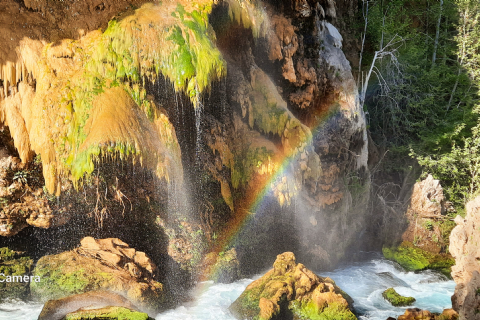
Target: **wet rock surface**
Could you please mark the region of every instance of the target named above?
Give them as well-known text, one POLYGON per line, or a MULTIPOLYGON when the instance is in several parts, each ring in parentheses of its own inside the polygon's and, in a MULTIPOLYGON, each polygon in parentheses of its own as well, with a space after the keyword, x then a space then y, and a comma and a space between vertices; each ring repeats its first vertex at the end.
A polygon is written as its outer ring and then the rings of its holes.
POLYGON ((106 307, 106 308, 90 310, 80 310, 66 315, 65 320, 87 320, 91 319, 106 320, 118 320, 122 319, 143 320, 153 320, 153 318, 150 318, 147 313, 144 313, 121 307, 106 307))
MULTIPOLYGON (((135 316, 135 313, 140 313, 137 308, 129 301, 122 296, 108 291, 92 291, 84 293, 70 296, 55 300, 50 300, 46 302, 38 319, 39 320, 88 319, 117 319, 121 316, 124 316, 119 319, 137 319, 130 316, 135 316)), ((142 319, 148 319, 148 315, 138 315, 142 319)))
POLYGON ((206 266, 205 268, 202 268, 204 273, 208 279, 221 283, 230 283, 235 281, 240 280, 242 275, 240 265, 235 248, 233 248, 227 251, 218 253, 212 252, 207 254, 204 262, 206 266))

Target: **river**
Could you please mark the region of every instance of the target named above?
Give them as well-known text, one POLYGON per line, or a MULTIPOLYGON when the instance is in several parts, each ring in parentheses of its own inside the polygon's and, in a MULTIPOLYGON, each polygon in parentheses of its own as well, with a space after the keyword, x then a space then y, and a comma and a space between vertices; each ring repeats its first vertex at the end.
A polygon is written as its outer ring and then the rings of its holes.
MULTIPOLYGON (((405 312, 405 308, 395 308, 382 298, 381 293, 389 287, 394 287, 398 293, 407 296, 413 296, 416 300, 415 307, 429 310, 433 312, 441 312, 446 308, 451 308, 451 297, 454 291, 455 283, 444 276, 432 271, 426 271, 418 273, 405 272, 395 263, 376 257, 374 259, 349 265, 330 272, 318 273, 323 277, 327 276, 333 279, 337 285, 350 295, 355 301, 354 306, 361 320, 385 320, 389 317, 397 317, 405 312)), ((194 301, 171 310, 158 314, 154 319, 159 320, 231 320, 235 319, 228 310, 229 305, 240 295, 248 284, 260 276, 244 279, 229 284, 215 284, 210 281, 200 283, 191 295, 197 297, 194 301)), ((0 304, 0 320, 36 320, 43 306, 36 303, 27 303, 19 301, 8 301, 0 304)))

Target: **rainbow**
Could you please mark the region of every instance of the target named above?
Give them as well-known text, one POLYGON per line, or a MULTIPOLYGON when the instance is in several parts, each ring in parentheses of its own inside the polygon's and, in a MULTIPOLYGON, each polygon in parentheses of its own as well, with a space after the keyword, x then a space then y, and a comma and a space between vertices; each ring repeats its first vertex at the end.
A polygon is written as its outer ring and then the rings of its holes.
MULTIPOLYGON (((265 174, 263 180, 253 185, 249 184, 249 191, 239 203, 236 203, 236 209, 234 215, 227 225, 224 229, 222 234, 216 239, 216 243, 210 251, 216 254, 216 256, 233 245, 237 236, 244 228, 250 219, 271 192, 274 184, 284 176, 290 166, 298 157, 300 152, 298 148, 291 148, 298 151, 287 154, 277 155, 276 163, 279 164, 273 172, 269 174, 265 174)), ((312 134, 308 137, 307 141, 299 141, 299 145, 305 142, 307 146, 311 146, 314 137, 319 132, 323 124, 336 112, 327 112, 318 118, 317 124, 313 127, 312 134)), ((200 281, 211 279, 213 275, 219 272, 218 267, 203 264, 205 268, 200 276, 200 281)))

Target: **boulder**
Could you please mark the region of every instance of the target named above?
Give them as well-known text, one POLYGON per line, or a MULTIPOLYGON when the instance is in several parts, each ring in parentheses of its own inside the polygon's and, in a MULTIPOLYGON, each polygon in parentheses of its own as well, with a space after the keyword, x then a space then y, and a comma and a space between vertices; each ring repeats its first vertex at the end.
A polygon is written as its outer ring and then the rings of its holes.
POLYGON ((389 288, 382 293, 382 296, 394 306, 396 307, 407 306, 412 305, 416 300, 415 298, 411 297, 406 297, 402 296, 396 292, 394 288, 389 288))
POLYGON ((153 318, 150 318, 147 313, 144 313, 121 307, 106 307, 101 309, 85 310, 79 310, 75 312, 66 315, 65 320, 88 320, 92 319, 105 320, 121 320, 125 319, 136 320, 153 320, 153 318))
POLYGON ((30 283, 31 292, 34 298, 44 301, 51 299, 56 299, 93 290, 106 290, 123 294, 139 306, 150 309, 158 309, 161 305, 165 298, 163 285, 156 280, 156 272, 157 268, 145 253, 137 251, 118 239, 113 238, 97 240, 88 237, 82 239, 80 247, 71 251, 49 256, 42 257, 38 262, 33 272, 34 276, 39 276, 42 281, 30 283))
POLYGON ((336 286, 334 281, 329 278, 319 277, 300 263, 296 263, 294 253, 286 252, 277 256, 272 269, 259 279, 251 283, 234 303, 229 308, 237 319, 260 319, 264 320, 275 319, 282 319, 290 317, 302 319, 320 319, 324 317, 328 319, 334 317, 335 319, 352 320, 357 319, 350 309, 351 298, 336 286))
POLYGON ((435 180, 432 175, 428 175, 425 179, 419 182, 415 183, 412 194, 411 199, 409 211, 415 213, 420 217, 438 216, 445 213, 445 198, 443 193, 443 189, 441 185, 439 180, 435 180))
POLYGON ((450 237, 450 251, 455 259, 455 264, 452 268, 452 276, 457 285, 452 300, 453 308, 459 313, 460 319, 467 319, 471 320, 480 319, 480 266, 479 262, 480 258, 480 248, 478 245, 480 242, 480 196, 466 204, 466 214, 465 218, 458 216, 454 219, 457 225, 453 230, 450 237))
MULTIPOLYGON (((97 317, 85 318, 86 319, 105 319, 98 316, 98 314, 113 314, 116 310, 118 313, 133 312, 137 312, 138 310, 132 303, 122 296, 108 291, 98 290, 70 296, 56 300, 50 300, 46 302, 38 319, 39 320, 61 320, 66 318, 69 319, 84 319, 79 315, 83 316, 90 311, 97 314, 97 317)), ((133 319, 131 318, 121 318, 124 319, 133 319)))

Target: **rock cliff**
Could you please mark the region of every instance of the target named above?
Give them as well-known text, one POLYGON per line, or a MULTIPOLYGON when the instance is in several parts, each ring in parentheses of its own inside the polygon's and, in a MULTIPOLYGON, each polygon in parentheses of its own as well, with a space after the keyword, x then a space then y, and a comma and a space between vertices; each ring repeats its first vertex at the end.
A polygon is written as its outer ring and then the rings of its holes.
POLYGON ((454 219, 457 225, 453 230, 450 236, 450 251, 455 259, 455 264, 452 268, 452 275, 457 285, 452 299, 453 307, 458 313, 461 320, 466 319, 480 319, 480 299, 479 295, 480 281, 480 269, 478 262, 480 255, 480 250, 478 246, 480 235, 478 228, 480 224, 480 198, 478 197, 468 203, 466 207, 467 211, 465 218, 458 216, 454 219))
POLYGON ((7 44, 0 49, 1 80, 0 119, 9 131, 4 143, 13 146, 21 168, 35 164, 43 174, 40 188, 30 198, 44 211, 40 214, 8 209, 19 200, 8 197, 0 215, 0 229, 4 235, 22 237, 22 229, 33 227, 49 228, 64 225, 63 232, 51 236, 71 244, 92 233, 100 237, 119 237, 136 247, 141 245, 157 264, 166 258, 174 265, 190 272, 196 265, 209 270, 203 258, 206 252, 217 254, 235 247, 240 267, 250 272, 265 267, 265 253, 273 257, 284 250, 298 250, 303 260, 318 268, 331 268, 347 258, 347 250, 357 246, 369 219, 367 207, 370 185, 368 165, 368 143, 364 113, 359 104, 351 65, 341 48, 347 45, 349 58, 355 55, 355 42, 348 24, 355 14, 355 2, 311 1, 204 0, 194 1, 61 1, 2 1, 0 21, 7 21, 0 34, 0 39, 7 44))

